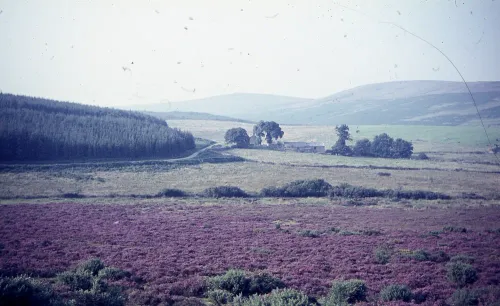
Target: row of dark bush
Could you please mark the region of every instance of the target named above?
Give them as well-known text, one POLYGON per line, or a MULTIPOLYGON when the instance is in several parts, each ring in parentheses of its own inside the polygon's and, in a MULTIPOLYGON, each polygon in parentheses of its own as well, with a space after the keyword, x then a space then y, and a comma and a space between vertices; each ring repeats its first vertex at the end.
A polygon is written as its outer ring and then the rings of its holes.
MULTIPOLYGON (((271 187, 263 188, 259 194, 250 194, 238 187, 234 186, 222 186, 210 187, 199 193, 195 194, 189 193, 179 189, 171 188, 164 189, 154 195, 141 195, 131 194, 130 197, 137 198, 183 197, 188 197, 195 196, 213 198, 236 198, 259 197, 301 198, 306 197, 321 197, 340 198, 359 199, 380 197, 394 199, 407 199, 416 200, 423 199, 428 200, 451 199, 451 196, 441 193, 419 190, 399 190, 389 189, 381 190, 359 186, 355 186, 345 183, 334 186, 322 179, 315 179, 311 180, 297 180, 280 187, 271 187)), ((65 193, 60 196, 66 198, 82 198, 89 197, 77 192, 65 193)), ((119 195, 112 194, 107 197, 119 197, 119 195)))
MULTIPOLYGON (((334 187, 323 179, 315 179, 313 180, 297 180, 280 187, 268 187, 261 190, 257 196, 266 197, 327 197, 335 198, 339 197, 344 198, 362 198, 379 197, 403 199, 412 199, 416 200, 421 199, 431 200, 442 199, 452 199, 449 195, 430 191, 414 190, 394 190, 392 189, 380 190, 358 186, 353 186, 345 183, 334 187)), ((215 198, 230 197, 250 197, 251 195, 238 187, 232 186, 209 187, 199 195, 202 196, 215 198)), ((176 189, 166 189, 157 194, 157 196, 174 197, 180 197, 187 196, 186 192, 176 189)))

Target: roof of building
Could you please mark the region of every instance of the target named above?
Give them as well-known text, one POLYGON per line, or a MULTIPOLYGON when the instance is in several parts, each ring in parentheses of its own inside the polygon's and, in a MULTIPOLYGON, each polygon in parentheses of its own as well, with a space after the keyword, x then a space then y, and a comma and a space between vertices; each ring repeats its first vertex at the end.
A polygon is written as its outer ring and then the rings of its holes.
POLYGON ((302 147, 321 146, 325 146, 324 143, 314 142, 284 142, 284 145, 287 146, 302 147))

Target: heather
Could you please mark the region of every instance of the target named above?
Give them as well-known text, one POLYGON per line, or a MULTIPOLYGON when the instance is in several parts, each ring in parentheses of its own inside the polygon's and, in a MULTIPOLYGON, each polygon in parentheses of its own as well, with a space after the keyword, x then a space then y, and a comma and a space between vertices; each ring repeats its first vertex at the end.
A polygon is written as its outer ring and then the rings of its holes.
MULTIPOLYGON (((389 296, 405 296, 406 290, 395 290, 407 287, 412 292, 410 303, 419 301, 424 305, 442 304, 451 299, 473 301, 478 294, 480 301, 491 304, 496 298, 500 281, 498 259, 500 235, 488 229, 497 228, 500 212, 497 207, 434 209, 422 209, 347 207, 299 203, 275 205, 253 204, 249 202, 229 204, 191 205, 165 200, 164 204, 107 205, 95 204, 0 205, 0 275, 3 281, 24 275, 34 278, 57 280, 55 290, 65 290, 69 295, 79 287, 89 291, 119 286, 131 305, 150 305, 172 303, 195 303, 207 299, 209 290, 212 298, 234 298, 241 289, 227 290, 222 281, 210 281, 235 270, 236 280, 240 275, 244 289, 237 303, 269 303, 269 299, 284 297, 305 301, 303 294, 320 301, 338 291, 359 300, 364 297, 368 306, 380 303, 384 288, 389 296), (465 228, 467 232, 442 230, 449 225, 451 219, 455 228, 465 228), (263 293, 252 299, 250 292, 263 293), (357 279, 346 285, 332 285, 357 279), (407 286, 394 289, 390 285, 407 286)), ((93 298, 82 294, 81 299, 93 298)))

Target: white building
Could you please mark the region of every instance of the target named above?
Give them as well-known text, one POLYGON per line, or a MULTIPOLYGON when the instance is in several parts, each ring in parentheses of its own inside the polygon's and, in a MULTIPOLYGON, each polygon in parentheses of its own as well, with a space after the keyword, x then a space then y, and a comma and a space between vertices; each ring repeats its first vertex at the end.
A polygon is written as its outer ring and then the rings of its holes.
POLYGON ((322 143, 310 142, 284 142, 284 146, 285 150, 295 151, 297 152, 318 153, 324 153, 326 152, 325 145, 322 143))

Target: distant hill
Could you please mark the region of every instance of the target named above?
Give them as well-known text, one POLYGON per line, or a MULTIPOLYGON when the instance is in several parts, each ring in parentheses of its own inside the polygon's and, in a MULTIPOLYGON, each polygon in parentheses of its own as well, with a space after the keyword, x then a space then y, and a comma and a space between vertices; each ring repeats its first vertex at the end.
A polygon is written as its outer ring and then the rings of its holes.
POLYGON ((149 112, 145 111, 143 113, 165 120, 181 120, 203 120, 226 121, 233 122, 250 123, 254 123, 254 122, 247 120, 238 119, 226 116, 216 115, 210 114, 210 113, 188 112, 172 111, 174 112, 149 112))
POLYGON ((137 112, 126 111, 109 108, 104 108, 73 103, 53 101, 52 100, 7 94, 0 94, 0 160, 5 161, 72 160, 81 159, 122 158, 142 158, 178 156, 195 147, 194 138, 190 133, 170 128, 164 120, 137 112))
MULTIPOLYGON (((455 125, 478 124, 478 115, 464 84, 460 82, 438 81, 400 81, 365 85, 353 88, 319 99, 309 99, 269 95, 243 93, 218 96, 203 99, 140 106, 143 110, 170 111, 206 112, 217 115, 234 117, 252 121, 267 120, 273 120, 285 124, 334 125, 342 123, 361 125, 377 125, 381 124, 400 125, 455 125)), ((500 125, 500 82, 472 82, 468 84, 473 93, 482 116, 488 124, 500 125)))

